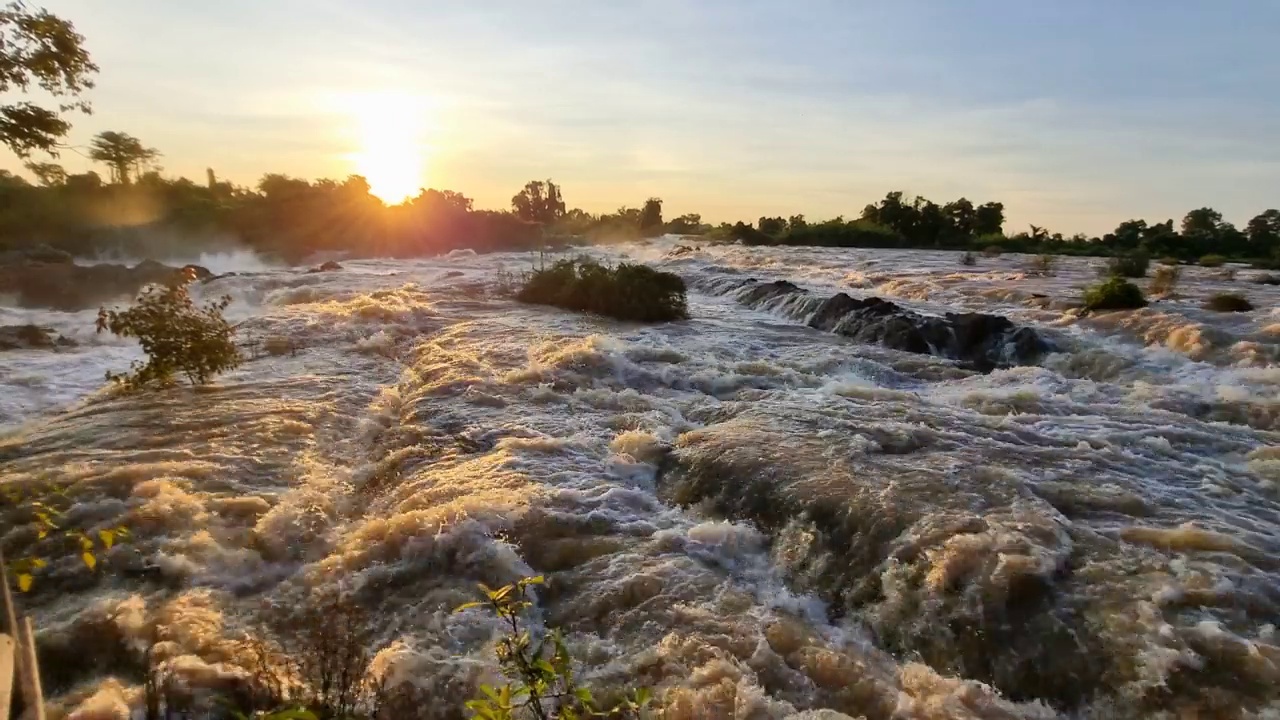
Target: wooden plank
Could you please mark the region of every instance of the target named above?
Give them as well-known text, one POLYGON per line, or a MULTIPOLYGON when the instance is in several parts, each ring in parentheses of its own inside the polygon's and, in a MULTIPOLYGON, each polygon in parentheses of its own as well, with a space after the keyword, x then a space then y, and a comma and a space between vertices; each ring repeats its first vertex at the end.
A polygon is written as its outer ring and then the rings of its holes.
POLYGON ((46 717, 35 643, 35 637, 31 618, 28 616, 21 619, 22 631, 20 646, 25 674, 24 680, 28 683, 24 690, 23 696, 26 704, 26 716, 35 720, 45 720, 46 717))
POLYGON ((0 634, 0 718, 9 718, 11 714, 14 677, 15 645, 13 640, 8 634, 0 634))

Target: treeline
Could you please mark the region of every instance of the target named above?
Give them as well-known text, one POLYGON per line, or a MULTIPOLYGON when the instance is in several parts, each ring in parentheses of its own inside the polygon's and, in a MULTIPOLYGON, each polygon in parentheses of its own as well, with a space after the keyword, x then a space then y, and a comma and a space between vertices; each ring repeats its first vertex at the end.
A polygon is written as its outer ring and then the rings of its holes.
POLYGON ((1028 231, 1005 234, 1004 204, 992 201, 978 206, 964 198, 941 205, 920 197, 907 199, 903 193, 895 190, 878 203, 867 205, 857 219, 847 220, 841 217, 811 224, 803 215, 759 218, 756 223, 725 223, 707 232, 709 238, 755 245, 794 245, 875 248, 941 249, 1106 256, 1144 255, 1191 260, 1210 254, 1271 264, 1280 263, 1280 210, 1270 209, 1252 218, 1242 231, 1224 220, 1221 213, 1208 207, 1190 211, 1176 227, 1172 219, 1152 224, 1140 219, 1124 221, 1112 232, 1094 238, 1080 233, 1068 237, 1031 224, 1028 231))
POLYGON ((509 211, 476 210, 471 199, 455 191, 429 189, 402 203, 389 206, 372 194, 364 177, 310 181, 277 174, 266 174, 253 189, 219 180, 210 169, 204 183, 164 177, 148 165, 158 154, 123 133, 102 133, 94 154, 110 170, 110 183, 93 172, 71 175, 50 163, 28 163, 36 183, 0 170, 0 250, 44 244, 78 255, 171 256, 224 239, 291 262, 325 251, 382 256, 431 255, 462 247, 480 251, 525 250, 562 245, 629 241, 666 234, 703 235, 707 240, 748 244, 881 248, 910 248, 1116 256, 1139 254, 1190 260, 1209 254, 1250 261, 1280 262, 1280 210, 1266 210, 1240 230, 1211 208, 1191 210, 1180 223, 1127 220, 1102 237, 1064 236, 1033 225, 1026 231, 1006 234, 1004 207, 1000 202, 974 203, 965 198, 942 204, 892 191, 854 218, 809 222, 803 215, 759 218, 756 223, 706 225, 697 213, 664 220, 662 199, 653 196, 637 207, 623 207, 612 213, 594 214, 567 206, 559 186, 550 180, 530 182, 513 197, 509 211))
POLYGON ((252 189, 219 180, 211 169, 202 185, 185 178, 169 179, 133 159, 117 157, 108 163, 111 183, 92 172, 69 175, 56 165, 36 162, 28 165, 36 184, 0 169, 0 250, 46 245, 82 256, 109 254, 153 257, 180 254, 185 247, 199 248, 224 239, 294 263, 317 252, 340 251, 369 256, 414 256, 435 254, 462 247, 480 252, 534 249, 548 245, 632 240, 671 232, 692 233, 705 229, 696 215, 663 221, 661 198, 650 198, 639 208, 622 208, 614 214, 593 215, 578 209, 566 210, 557 185, 550 181, 532 181, 512 199, 511 211, 477 210, 471 199, 455 191, 429 189, 402 203, 388 206, 370 192, 368 181, 356 175, 343 181, 323 180, 311 181, 269 173, 252 189))

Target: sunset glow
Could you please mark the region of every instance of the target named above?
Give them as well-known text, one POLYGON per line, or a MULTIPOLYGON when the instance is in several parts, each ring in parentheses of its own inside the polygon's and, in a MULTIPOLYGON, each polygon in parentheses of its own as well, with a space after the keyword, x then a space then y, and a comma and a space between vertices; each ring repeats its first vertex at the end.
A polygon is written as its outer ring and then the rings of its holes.
POLYGON ((428 124, 428 104, 420 98, 398 93, 385 93, 374 95, 363 95, 352 99, 350 108, 355 121, 355 129, 359 150, 352 156, 353 172, 364 176, 369 182, 372 193, 387 203, 395 204, 416 195, 425 184, 428 155, 425 135, 428 124))

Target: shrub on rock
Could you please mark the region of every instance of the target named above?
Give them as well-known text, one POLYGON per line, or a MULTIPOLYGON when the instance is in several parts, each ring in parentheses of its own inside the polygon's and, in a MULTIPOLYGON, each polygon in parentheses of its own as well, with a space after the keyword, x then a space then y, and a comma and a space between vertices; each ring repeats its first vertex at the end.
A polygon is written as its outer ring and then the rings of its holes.
POLYGON ((1135 253, 1133 254, 1113 257, 1108 261, 1101 274, 1105 276, 1136 278, 1146 277, 1149 266, 1149 257, 1143 253, 1135 253))
POLYGON ((1226 258, 1221 255, 1215 254, 1207 254, 1200 258, 1199 263, 1202 267, 1213 268, 1220 267, 1226 262, 1226 258))
POLYGON ((1163 265, 1157 268, 1148 291, 1154 295, 1167 295, 1171 293, 1175 290, 1181 274, 1180 267, 1167 265, 1163 265))
POLYGON ((1111 278, 1086 289, 1084 293, 1084 307, 1085 311, 1135 309, 1145 307, 1147 302, 1139 288, 1135 285, 1120 277, 1111 278))
POLYGON ((517 300, 527 303, 549 305, 571 310, 599 314, 623 320, 646 322, 661 322, 688 318, 685 284, 679 276, 642 265, 624 264, 609 268, 591 260, 562 260, 550 267, 532 272, 516 295, 517 300))
POLYGON ((1251 311, 1255 308, 1248 299, 1241 295, 1233 293, 1220 293, 1212 296, 1206 301, 1204 307, 1209 310, 1220 312, 1246 312, 1251 311))

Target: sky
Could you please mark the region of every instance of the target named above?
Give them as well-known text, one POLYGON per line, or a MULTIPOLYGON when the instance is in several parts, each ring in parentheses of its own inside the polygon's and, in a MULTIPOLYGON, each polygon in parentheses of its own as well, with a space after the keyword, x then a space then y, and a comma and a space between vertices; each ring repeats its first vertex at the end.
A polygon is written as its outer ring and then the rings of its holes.
MULTIPOLYGON (((778 0, 544 0, 520 2, 505 0, 223 0, 197 3, 160 0, 44 0, 44 7, 74 22, 101 70, 93 92, 94 115, 75 118, 69 144, 83 148, 99 130, 124 130, 161 151, 164 172, 203 180, 206 166, 223 178, 251 186, 265 172, 336 179, 360 171, 390 195, 406 184, 461 191, 482 207, 504 208, 528 179, 555 179, 569 204, 597 213, 661 196, 668 217, 693 211, 714 222, 803 213, 811 219, 853 215, 894 188, 942 202, 959 197, 1005 203, 1009 232, 1034 223, 1058 232, 1101 234, 1127 218, 1177 219, 1194 207, 1213 206, 1238 225, 1280 202, 1279 0, 778 0)), ((64 151, 60 161, 73 172, 91 166, 76 151, 64 151)), ((0 167, 19 170, 18 160, 4 154, 0 167)))

